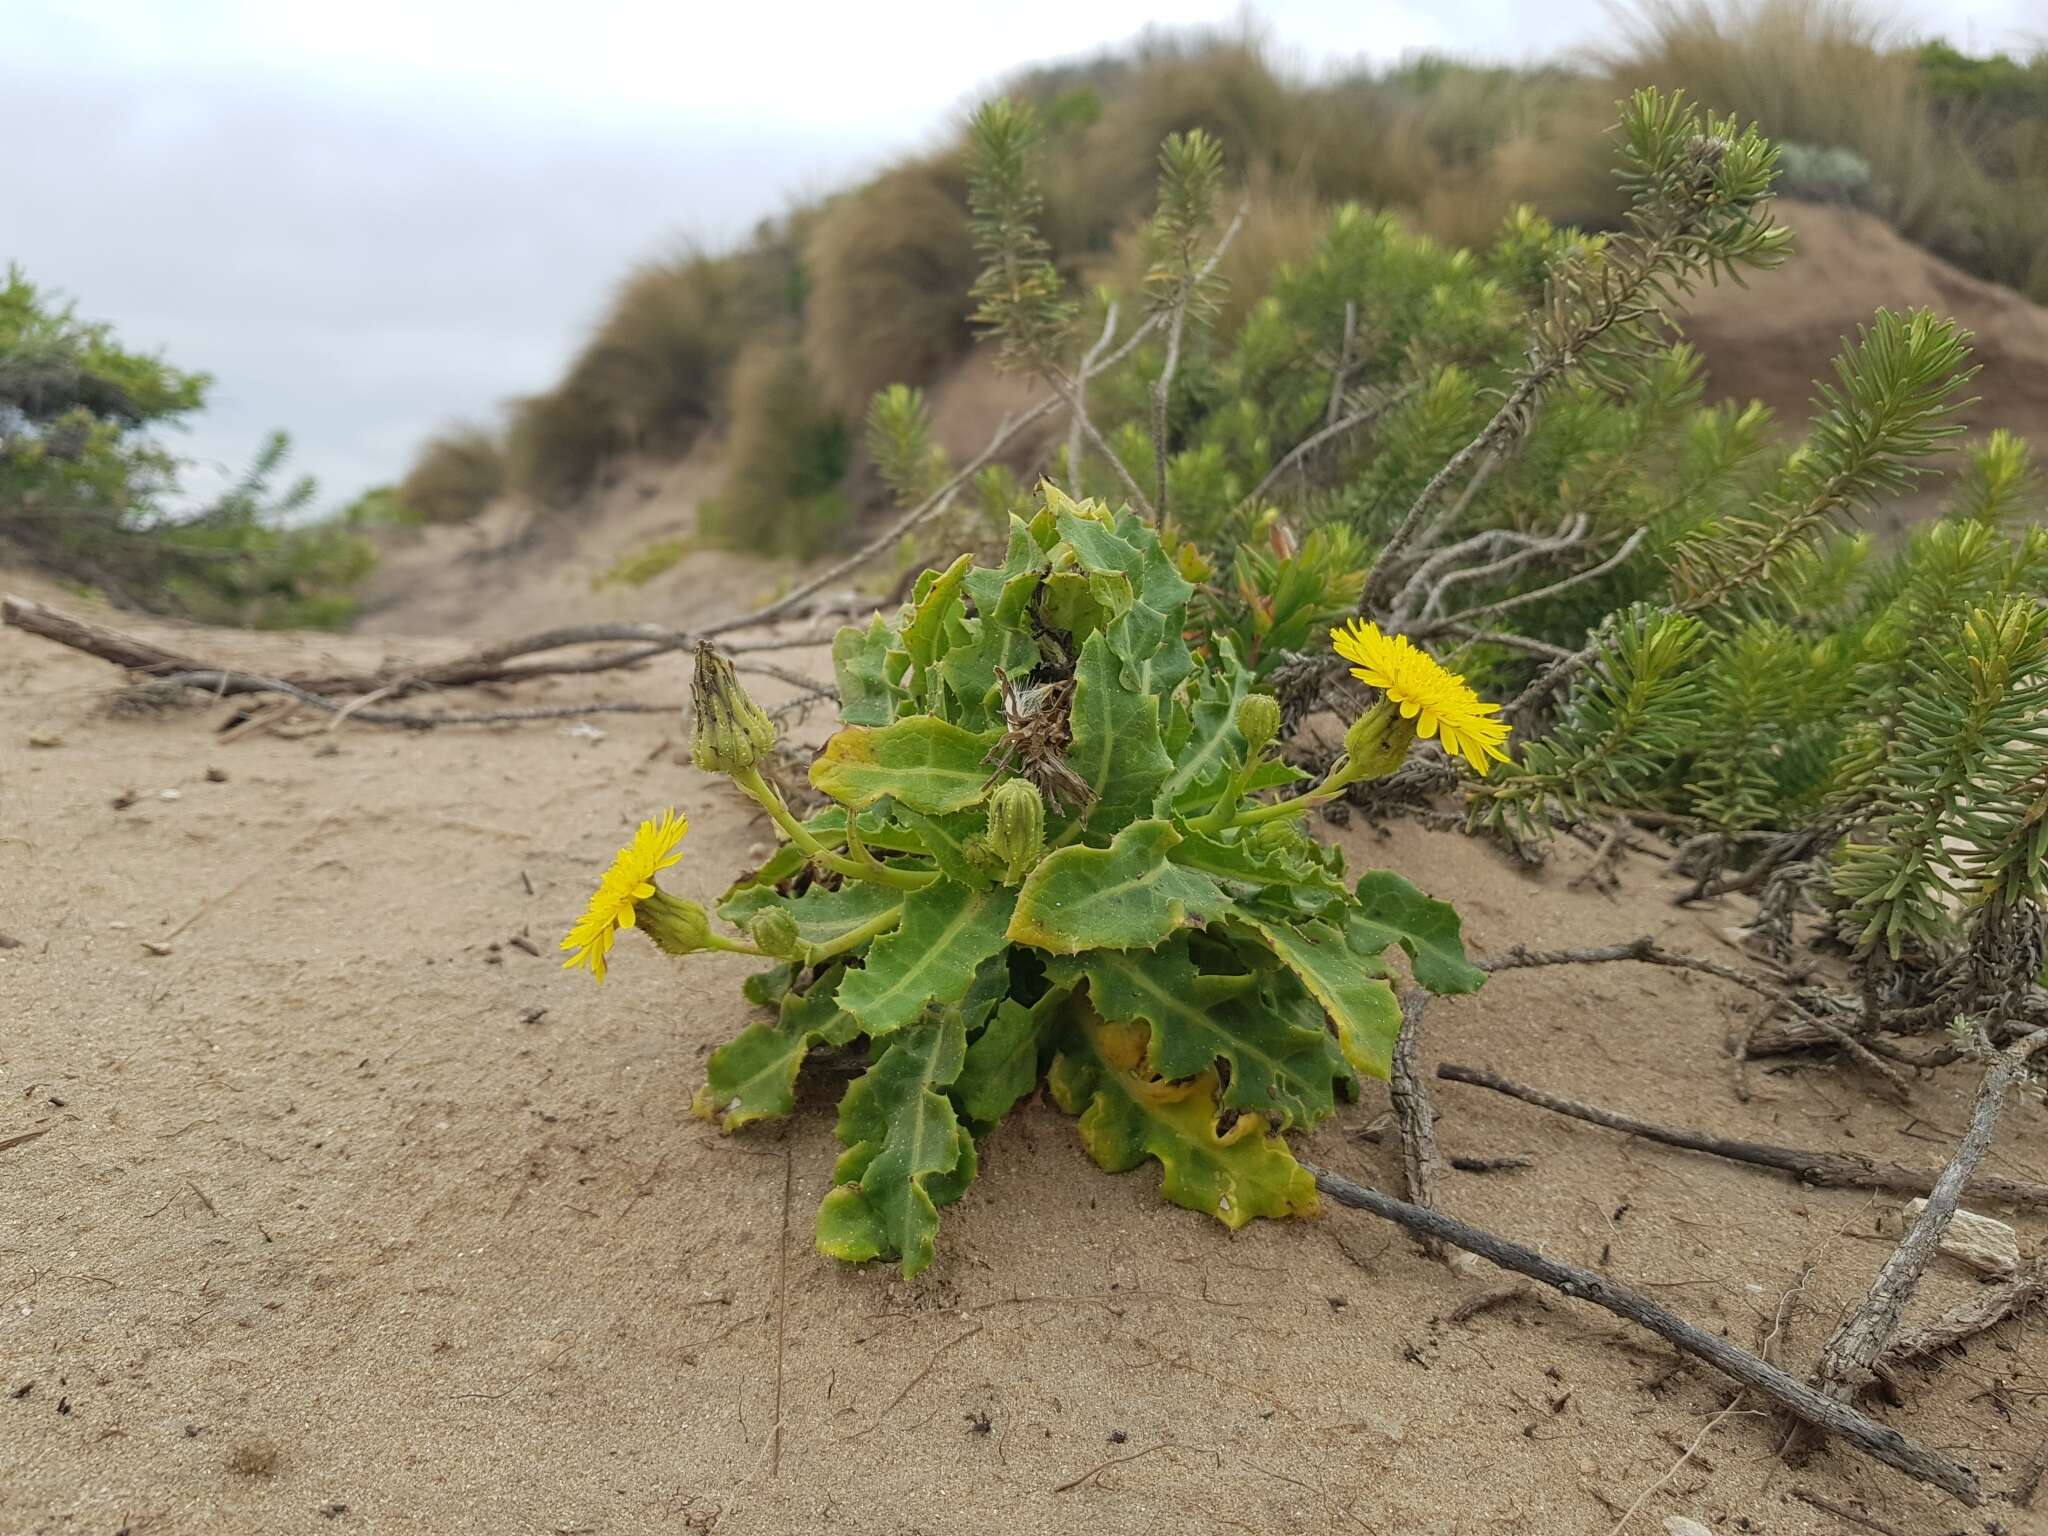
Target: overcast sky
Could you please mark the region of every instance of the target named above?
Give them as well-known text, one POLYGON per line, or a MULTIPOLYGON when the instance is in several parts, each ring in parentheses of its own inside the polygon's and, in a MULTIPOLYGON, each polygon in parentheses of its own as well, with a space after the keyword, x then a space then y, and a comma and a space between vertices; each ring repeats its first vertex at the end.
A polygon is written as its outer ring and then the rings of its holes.
MULTIPOLYGON (((1022 65, 1120 44, 1152 22, 1232 24, 1246 14, 1236 0, 1195 0, 1168 7, 1115 0, 1035 0, 1029 5, 744 3, 740 0, 351 0, 6 0, 0 105, 0 254, 139 345, 216 376, 211 410, 181 444, 199 459, 239 467, 273 425, 290 430, 329 507, 399 473, 420 437, 454 418, 490 419, 504 399, 548 387, 628 266, 688 240, 723 245, 769 214, 939 136, 979 86, 1022 65)), ((1428 50, 1513 59, 1571 51, 1612 26, 1600 0, 1266 0, 1254 13, 1281 60, 1304 71, 1428 50)), ((1982 48, 2023 46, 2042 30, 2036 0, 1896 0, 1901 25, 1982 48)))

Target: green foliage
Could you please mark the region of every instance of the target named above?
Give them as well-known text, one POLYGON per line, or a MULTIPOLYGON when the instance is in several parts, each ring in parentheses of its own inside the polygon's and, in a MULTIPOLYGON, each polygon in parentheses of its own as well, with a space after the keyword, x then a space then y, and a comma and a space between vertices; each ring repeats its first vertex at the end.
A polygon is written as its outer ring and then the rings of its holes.
POLYGON ((867 456, 899 505, 906 509, 917 506, 936 493, 953 474, 949 459, 933 438, 923 390, 898 383, 876 393, 868 405, 865 444, 867 456))
POLYGON ((2026 857, 2038 843, 2038 798, 2042 772, 2048 769, 2048 608, 2032 597, 2011 600, 1994 612, 1979 608, 1964 624, 1959 646, 1937 650, 1933 663, 1904 688, 1869 822, 1871 838, 1848 841, 1835 864, 1835 889, 1847 905, 1845 916, 1860 948, 1883 946, 1895 960, 1908 939, 1929 945, 1949 936, 1953 926, 1950 903, 1968 879, 1981 880, 2009 904, 2038 899, 2044 882, 2039 862, 2026 857))
POLYGON ((984 265, 971 291, 976 327, 997 342, 1000 357, 1013 366, 1043 368, 1057 355, 1075 312, 1037 224, 1043 200, 1033 163, 1040 136, 1036 115, 1028 105, 1000 97, 977 109, 968 130, 971 165, 969 198, 975 243, 984 265))
POLYGON ((1792 551, 1807 545, 1829 522, 1861 511, 1881 496, 1904 494, 1929 469, 1926 461, 1964 430, 1951 416, 1964 403, 1957 395, 1976 370, 1968 366, 1970 333, 1923 310, 1901 317, 1882 309, 1836 361, 1837 383, 1816 385, 1816 416, 1803 449, 1788 460, 1776 488, 1752 508, 1707 524, 1681 542, 1672 559, 1674 582, 1688 611, 1703 611, 1745 587, 1771 579, 1792 551))
POLYGON ((1045 488, 1028 521, 1013 518, 1003 563, 925 572, 896 616, 840 632, 833 656, 850 718, 815 759, 811 781, 835 806, 799 825, 760 780, 738 777, 798 841, 727 895, 718 916, 795 954, 794 969, 763 980, 777 1014, 713 1054, 697 1111, 732 1128, 791 1108, 795 1075, 811 1047, 867 1039, 871 1064, 840 1106, 841 1157, 816 1225, 820 1249, 843 1259, 896 1258, 911 1275, 931 1261, 939 1208, 961 1197, 976 1171, 976 1145, 1044 1078, 1099 1165, 1116 1172, 1156 1159, 1166 1197, 1230 1224, 1314 1210, 1313 1182, 1294 1160, 1283 1133, 1315 1125, 1356 1092, 1360 1075, 1385 1075, 1401 1018, 1383 956, 1401 947, 1423 987, 1468 992, 1484 978, 1465 960, 1455 913, 1385 870, 1346 887, 1340 858, 1254 796, 1295 777, 1235 729, 1250 678, 1227 639, 1198 659, 1184 639, 1192 593, 1147 525, 1045 488))
POLYGON ((353 590, 375 563, 374 549, 354 531, 363 518, 310 522, 303 517, 315 491, 310 479, 279 483, 290 449, 284 433, 272 434, 244 474, 209 504, 175 510, 184 465, 155 435, 203 408, 209 380, 121 346, 108 325, 80 321, 72 308, 39 291, 16 267, 0 285, 0 540, 39 566, 101 589, 124 604, 216 622, 268 626, 327 626, 344 624, 354 611, 353 590))
POLYGON ((642 586, 675 567, 695 544, 689 537, 672 537, 654 541, 639 549, 623 555, 609 569, 592 579, 593 590, 616 585, 637 587, 642 586))

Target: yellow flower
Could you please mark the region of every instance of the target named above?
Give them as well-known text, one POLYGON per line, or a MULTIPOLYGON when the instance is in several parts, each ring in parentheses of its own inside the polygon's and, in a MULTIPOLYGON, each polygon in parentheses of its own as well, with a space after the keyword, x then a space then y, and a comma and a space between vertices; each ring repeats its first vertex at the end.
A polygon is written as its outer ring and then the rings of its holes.
POLYGON ((670 809, 656 819, 641 822, 632 840, 618 853, 581 916, 560 946, 575 953, 563 964, 567 970, 586 965, 600 983, 606 976, 608 954, 618 931, 636 926, 638 903, 655 895, 654 875, 680 862, 681 854, 674 851, 688 830, 687 819, 670 809))
POLYGON ((1384 692, 1404 718, 1413 719, 1420 738, 1439 738, 1446 753, 1464 757, 1481 776, 1487 772, 1489 760, 1510 761, 1501 749, 1511 727, 1494 717, 1502 706, 1481 701, 1461 676, 1451 671, 1403 636, 1387 636, 1373 623, 1356 619, 1332 632, 1332 645, 1339 656, 1353 663, 1352 676, 1384 692))

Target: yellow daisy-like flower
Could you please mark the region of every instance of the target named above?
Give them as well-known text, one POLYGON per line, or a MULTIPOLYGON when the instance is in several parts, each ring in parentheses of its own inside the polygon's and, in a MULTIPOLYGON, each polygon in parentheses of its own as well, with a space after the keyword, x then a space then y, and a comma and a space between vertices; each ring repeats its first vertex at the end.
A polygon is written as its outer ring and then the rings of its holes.
POLYGON ((1439 739, 1446 753, 1464 757, 1483 777, 1490 761, 1510 761, 1502 748, 1511 727, 1495 718, 1502 706, 1480 700, 1462 676, 1450 671, 1404 636, 1387 636, 1373 623, 1355 619, 1331 632, 1335 653, 1352 664, 1352 676, 1382 691, 1404 718, 1415 720, 1418 737, 1439 739))
POLYGON ((575 953, 563 964, 566 970, 586 965, 599 983, 605 979, 608 954, 618 931, 636 926, 636 905, 656 893, 653 876, 681 861, 676 848, 688 830, 687 819, 670 808, 657 819, 642 821, 631 841, 617 855, 582 914, 560 946, 575 953))

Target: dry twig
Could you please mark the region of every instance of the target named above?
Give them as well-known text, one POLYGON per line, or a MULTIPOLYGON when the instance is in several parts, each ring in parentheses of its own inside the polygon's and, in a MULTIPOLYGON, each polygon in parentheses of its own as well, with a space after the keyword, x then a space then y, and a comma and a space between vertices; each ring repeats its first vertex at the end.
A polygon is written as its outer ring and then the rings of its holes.
POLYGON ((1948 1492, 1972 1507, 1982 1501, 1978 1481, 1972 1470, 1827 1397, 1721 1337, 1701 1330, 1653 1301, 1601 1275, 1553 1259, 1435 1211, 1430 1211, 1305 1163, 1321 1191, 1341 1205, 1370 1212, 1418 1234, 1432 1236, 1501 1267, 1532 1278, 1575 1299, 1588 1301, 1652 1332, 1880 1462, 1948 1492))
POLYGON ((1978 1088, 1966 1133, 1929 1191, 1926 1205, 1873 1282, 1863 1301, 1845 1318, 1825 1345, 1814 1377, 1818 1388, 1837 1401, 1846 1401, 1872 1379, 1873 1369, 1896 1332, 1905 1310, 1954 1215, 1963 1190, 1990 1147, 2007 1094, 2025 1070, 2034 1051, 2048 1044, 2048 1028, 2043 1028, 1993 1056, 1978 1088))
MULTIPOLYGON (((1438 1066, 1437 1078, 1486 1088, 1568 1117, 1662 1144, 1790 1173, 1804 1183, 1820 1187, 1852 1188, 1930 1197, 1939 1174, 1894 1163, 1883 1163, 1849 1154, 1796 1148, 1718 1137, 1702 1131, 1662 1126, 1543 1092, 1480 1069, 1445 1063, 1438 1066)), ((2048 1208, 2048 1185, 1981 1174, 1967 1181, 1964 1189, 1975 1197, 2037 1208, 2048 1208)))

